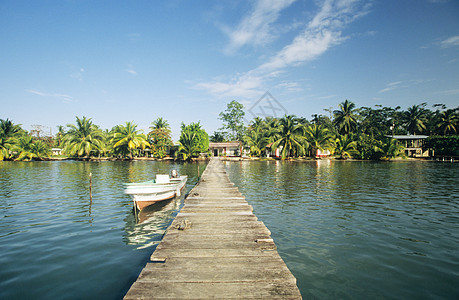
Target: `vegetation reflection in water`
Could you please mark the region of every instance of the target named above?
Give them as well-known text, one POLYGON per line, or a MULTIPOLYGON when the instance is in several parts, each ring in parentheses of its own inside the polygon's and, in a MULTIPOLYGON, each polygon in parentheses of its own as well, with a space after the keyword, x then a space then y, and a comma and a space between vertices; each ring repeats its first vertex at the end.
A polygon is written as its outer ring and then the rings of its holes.
POLYGON ((185 163, 142 161, 88 162, 63 161, 59 162, 0 162, 0 264, 0 299, 60 299, 65 298, 108 299, 121 298, 140 272, 168 226, 183 203, 184 196, 197 181, 198 165, 202 173, 206 163, 185 163), (177 169, 179 173, 189 176, 185 192, 178 198, 152 206, 140 214, 137 220, 134 215, 132 199, 123 193, 124 187, 123 183, 149 180, 157 173, 169 173, 171 169, 177 169), (92 203, 89 197, 89 173, 92 173, 92 203))
POLYGON ((255 161, 227 162, 226 166, 231 179, 245 196, 258 218, 264 222, 271 231, 279 252, 297 279, 299 288, 304 298, 328 299, 332 298, 347 299, 412 299, 433 298, 456 299, 459 295, 459 287, 457 283, 459 264, 459 187, 459 164, 412 161, 405 161, 393 163, 319 160, 308 162, 255 161))

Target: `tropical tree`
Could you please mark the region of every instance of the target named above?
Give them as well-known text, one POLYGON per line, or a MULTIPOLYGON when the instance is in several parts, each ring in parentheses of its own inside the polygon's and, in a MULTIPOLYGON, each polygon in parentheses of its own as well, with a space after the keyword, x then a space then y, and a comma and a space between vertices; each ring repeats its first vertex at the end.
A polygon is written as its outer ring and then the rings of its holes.
POLYGON ((227 141, 225 139, 224 133, 218 131, 214 131, 213 135, 210 136, 210 141, 213 142, 223 142, 227 141))
POLYGON ((272 135, 273 141, 271 148, 273 151, 278 148, 282 148, 281 153, 282 159, 295 155, 299 156, 304 154, 306 150, 307 146, 303 135, 304 130, 304 126, 301 124, 299 124, 297 118, 293 115, 287 115, 279 120, 278 131, 272 135))
POLYGON ((447 109, 449 110, 444 111, 439 114, 438 122, 437 123, 437 127, 444 135, 453 134, 457 134, 457 127, 459 122, 459 118, 458 114, 455 110, 451 109, 447 109))
POLYGON ((200 122, 196 123, 192 123, 186 126, 183 122, 181 125, 181 135, 179 141, 179 153, 182 157, 183 160, 188 160, 193 157, 197 157, 201 153, 208 152, 209 148, 209 138, 207 133, 201 127, 200 122))
POLYGON ((355 131, 357 127, 357 116, 355 113, 355 104, 352 102, 346 99, 343 103, 339 104, 339 110, 335 110, 334 113, 335 118, 334 123, 337 129, 340 134, 347 134, 351 133, 355 131))
POLYGON ((18 142, 15 148, 19 153, 18 157, 14 160, 20 160, 18 161, 24 160, 41 159, 50 155, 51 152, 49 147, 46 143, 39 139, 34 141, 32 136, 24 135, 18 139, 18 142))
POLYGON ((65 136, 65 131, 64 126, 60 125, 56 127, 58 128, 58 133, 56 134, 54 142, 55 146, 60 147, 61 147, 63 140, 64 134, 65 136))
POLYGON ((76 125, 71 124, 67 124, 68 130, 64 135, 63 140, 64 149, 63 150, 67 155, 81 157, 89 157, 92 151, 94 151, 98 149, 103 141, 103 133, 97 126, 92 123, 91 118, 87 118, 83 116, 83 118, 76 117, 76 125))
POLYGON ((392 159, 403 155, 404 153, 404 146, 399 144, 397 140, 392 138, 386 138, 381 141, 381 145, 379 149, 381 153, 381 159, 392 159))
POLYGON ((249 129, 243 139, 245 143, 250 149, 251 155, 261 157, 266 148, 266 147, 269 143, 269 138, 266 131, 264 131, 262 127, 256 127, 252 129, 249 129))
POLYGON ((305 130, 305 138, 309 145, 310 155, 315 157, 317 154, 317 150, 323 150, 331 146, 331 144, 333 141, 333 136, 329 130, 329 129, 322 125, 312 124, 314 125, 307 126, 305 130))
POLYGON ((219 119, 225 123, 221 129, 222 130, 228 130, 228 139, 231 140, 242 141, 244 133, 244 122, 243 118, 245 114, 242 104, 234 100, 227 104, 227 109, 219 114, 219 119))
POLYGON ((20 136, 25 134, 20 125, 15 125, 11 120, 7 119, 6 120, 0 119, 0 161, 11 158, 11 152, 14 148, 20 136))
POLYGON ((160 117, 153 122, 152 123, 151 130, 148 135, 148 138, 150 142, 153 157, 160 158, 164 158, 168 152, 168 151, 173 145, 170 127, 167 121, 160 117))
POLYGON ((119 125, 115 127, 112 137, 111 142, 113 145, 114 150, 123 153, 129 153, 129 158, 133 159, 133 150, 141 148, 143 150, 150 145, 147 140, 147 136, 140 131, 142 130, 137 130, 137 125, 132 122, 126 122, 125 125, 119 125))
POLYGON ((197 133, 198 132, 194 132, 185 130, 186 131, 182 131, 179 142, 180 145, 178 151, 179 155, 181 155, 183 160, 190 160, 191 158, 199 156, 200 152, 198 143, 196 143, 197 137, 196 139, 197 133))
POLYGON ((149 128, 153 131, 157 129, 161 129, 170 133, 170 126, 168 122, 161 117, 158 117, 156 120, 151 123, 153 125, 149 128))
POLYGON ((404 118, 406 129, 409 133, 413 134, 422 133, 422 131, 426 129, 426 125, 424 123, 426 119, 425 117, 426 111, 423 107, 427 104, 425 103, 420 104, 422 105, 414 105, 408 108, 404 113, 404 118))
POLYGON ((356 151, 357 143, 348 135, 339 135, 335 140, 335 155, 339 155, 341 159, 343 159, 350 158, 358 153, 357 149, 356 151))

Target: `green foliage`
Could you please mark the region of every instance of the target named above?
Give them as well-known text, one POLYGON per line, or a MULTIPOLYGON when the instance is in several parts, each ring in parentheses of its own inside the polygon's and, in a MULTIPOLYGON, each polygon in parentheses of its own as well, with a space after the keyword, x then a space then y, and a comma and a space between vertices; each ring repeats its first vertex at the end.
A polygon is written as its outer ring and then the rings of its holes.
POLYGON ((194 157, 198 157, 200 153, 208 152, 209 146, 209 138, 207 133, 201 127, 200 122, 196 123, 192 123, 186 126, 183 122, 181 125, 181 135, 179 141, 180 144, 179 149, 179 155, 181 155, 183 160, 189 160, 194 157))
POLYGON ((173 145, 170 127, 167 121, 160 117, 152 122, 152 126, 150 127, 151 131, 149 132, 148 137, 151 147, 152 156, 156 158, 163 158, 168 154, 169 150, 173 145))
POLYGON ((15 159, 20 161, 25 160, 30 160, 34 159, 39 160, 49 156, 51 153, 49 145, 39 139, 34 140, 32 136, 24 135, 18 139, 18 143, 16 144, 15 149, 19 153, 17 158, 15 159))
POLYGON ((278 131, 273 133, 273 142, 271 148, 273 151, 277 148, 281 148, 281 155, 282 159, 293 156, 301 156, 305 154, 307 146, 306 141, 304 137, 304 125, 299 123, 297 118, 292 115, 287 115, 279 120, 278 127, 278 131))
POLYGON ((404 112, 403 116, 407 132, 411 134, 418 134, 422 133, 426 128, 426 124, 425 126, 427 112, 424 108, 426 104, 427 103, 423 103, 419 105, 414 105, 410 107, 404 112))
POLYGON ((244 133, 244 125, 243 118, 245 114, 243 109, 243 105, 238 102, 234 100, 227 105, 227 109, 219 114, 219 119, 225 123, 221 129, 222 130, 228 130, 228 139, 234 141, 242 141, 244 133))
POLYGON ((338 156, 342 159, 351 158, 354 156, 358 155, 358 152, 356 148, 357 146, 357 142, 352 139, 349 135, 344 135, 342 136, 338 136, 335 140, 335 147, 334 151, 335 155, 340 155, 338 156))
POLYGON ((424 147, 434 149, 435 155, 448 156, 459 156, 459 135, 454 135, 450 136, 431 136, 426 139, 424 143, 424 147))
POLYGON ((226 140, 223 132, 221 132, 215 131, 213 135, 210 136, 210 141, 213 142, 225 142, 226 140))
POLYGON ((445 111, 444 111, 439 114, 437 123, 437 127, 440 131, 441 134, 448 135, 457 134, 458 127, 459 121, 459 115, 456 110, 450 109, 445 111))
POLYGON ((339 104, 339 110, 334 111, 335 118, 334 123, 337 129, 340 134, 347 134, 351 133, 355 131, 357 127, 357 117, 355 113, 355 104, 352 102, 346 99, 343 103, 339 104))
POLYGON ((0 119, 0 161, 8 159, 11 159, 11 154, 14 149, 19 137, 25 134, 20 125, 15 125, 11 120, 7 119, 6 120, 0 119))
POLYGON ((151 145, 148 143, 146 135, 137 130, 137 125, 132 122, 126 122, 125 125, 119 125, 114 128, 111 143, 115 152, 129 155, 129 158, 133 158, 133 150, 139 149, 143 150, 151 145))
POLYGON ((83 157, 89 157, 93 151, 97 151, 101 146, 103 142, 103 133, 97 126, 92 123, 91 118, 87 119, 84 115, 83 118, 76 117, 76 125, 70 124, 67 125, 68 129, 63 138, 64 152, 65 153, 70 156, 83 157))
POLYGON ((381 145, 379 148, 381 156, 380 159, 392 159, 404 155, 404 146, 400 145, 397 140, 390 138, 386 138, 382 140, 381 141, 381 145))
POLYGON ((310 156, 316 156, 318 149, 323 150, 331 146, 333 140, 333 136, 329 130, 329 129, 322 125, 313 124, 306 127, 305 132, 305 138, 309 145, 310 152, 310 156))

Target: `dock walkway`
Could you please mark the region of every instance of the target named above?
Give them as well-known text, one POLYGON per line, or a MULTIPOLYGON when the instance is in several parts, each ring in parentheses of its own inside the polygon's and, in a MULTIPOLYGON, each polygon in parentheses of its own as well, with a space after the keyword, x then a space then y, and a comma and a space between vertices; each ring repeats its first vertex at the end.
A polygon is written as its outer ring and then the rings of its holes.
POLYGON ((288 299, 302 299, 296 284, 296 280, 279 255, 267 227, 252 213, 252 208, 230 180, 219 158, 212 158, 202 175, 201 180, 190 192, 183 207, 167 231, 165 235, 136 281, 123 299, 204 299, 208 298, 269 299, 277 298, 288 299))

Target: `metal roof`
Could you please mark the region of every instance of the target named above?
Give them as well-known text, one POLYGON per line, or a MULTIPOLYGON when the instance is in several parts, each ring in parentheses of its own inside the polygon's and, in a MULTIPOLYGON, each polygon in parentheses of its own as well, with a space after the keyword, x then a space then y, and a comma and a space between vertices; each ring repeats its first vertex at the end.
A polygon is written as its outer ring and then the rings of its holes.
POLYGON ((387 135, 387 137, 391 137, 398 140, 412 140, 425 139, 429 137, 430 136, 422 135, 397 135, 391 136, 393 135, 387 135))

